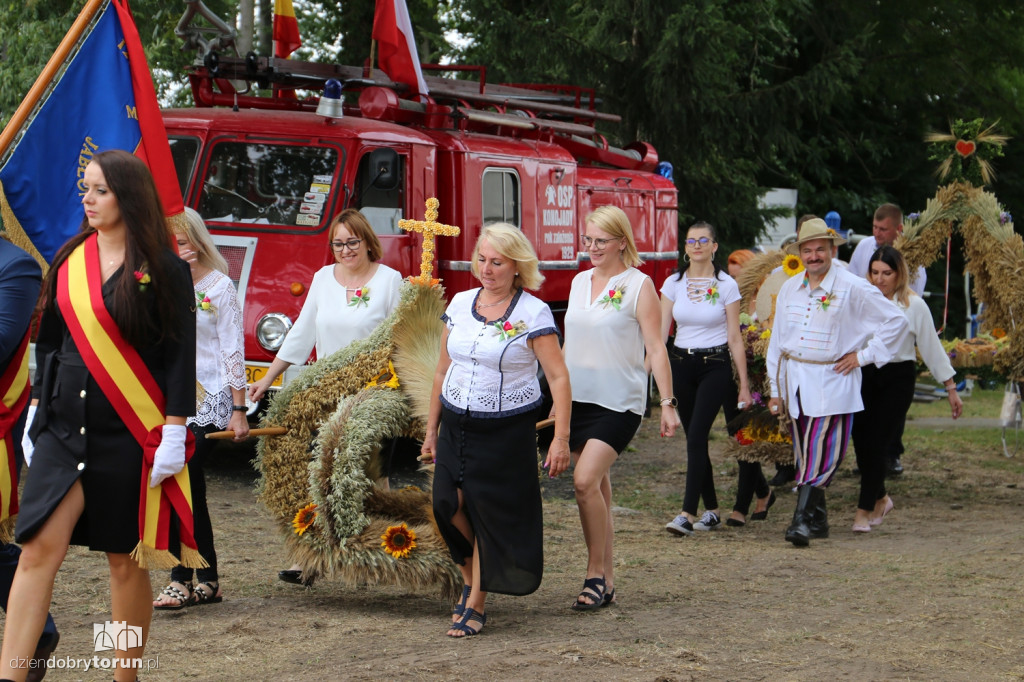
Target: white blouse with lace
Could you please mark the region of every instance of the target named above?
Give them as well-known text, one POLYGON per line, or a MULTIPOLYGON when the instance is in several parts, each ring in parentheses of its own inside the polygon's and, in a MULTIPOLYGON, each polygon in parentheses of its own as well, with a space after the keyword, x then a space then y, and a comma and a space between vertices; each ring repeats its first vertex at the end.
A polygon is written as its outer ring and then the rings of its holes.
POLYGON ((233 398, 231 388, 244 390, 246 386, 242 313, 233 284, 229 278, 215 269, 194 284, 196 299, 196 361, 197 399, 196 416, 188 418, 187 423, 202 426, 212 424, 223 430, 227 427, 232 413, 233 398), (209 298, 209 305, 204 307, 203 298, 209 298))

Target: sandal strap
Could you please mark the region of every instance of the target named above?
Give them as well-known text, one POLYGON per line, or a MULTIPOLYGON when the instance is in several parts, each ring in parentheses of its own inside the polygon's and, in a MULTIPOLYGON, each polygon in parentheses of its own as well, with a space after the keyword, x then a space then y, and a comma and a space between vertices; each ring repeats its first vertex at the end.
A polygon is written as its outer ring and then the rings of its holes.
POLYGON ((452 611, 453 615, 462 616, 464 612, 466 603, 471 592, 471 585, 466 584, 463 588, 461 598, 454 606, 452 611))
POLYGON ((219 581, 205 581, 197 584, 192 592, 197 602, 205 602, 216 597, 219 590, 219 581))
POLYGON ((590 599, 595 603, 601 603, 604 597, 606 584, 604 577, 596 577, 585 579, 582 591, 577 598, 578 603, 586 605, 586 603, 579 600, 580 597, 586 597, 590 599))
POLYGON ((452 625, 452 629, 463 632, 467 636, 479 634, 486 623, 487 618, 486 613, 481 613, 476 611, 472 608, 467 606, 460 620, 452 625), (473 628, 467 624, 471 621, 475 621, 480 623, 479 628, 473 628))
POLYGON ((190 594, 186 594, 182 590, 172 584, 168 584, 160 593, 161 596, 166 596, 178 601, 182 604, 187 604, 191 599, 195 592, 191 582, 184 583, 181 583, 190 594))

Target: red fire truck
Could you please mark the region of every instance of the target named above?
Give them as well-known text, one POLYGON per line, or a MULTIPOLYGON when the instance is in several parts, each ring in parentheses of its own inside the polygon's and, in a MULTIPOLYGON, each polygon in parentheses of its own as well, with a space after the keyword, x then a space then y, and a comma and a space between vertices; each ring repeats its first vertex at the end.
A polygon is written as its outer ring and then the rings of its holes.
POLYGON ((243 304, 248 380, 262 376, 301 309, 314 272, 331 261, 327 232, 331 218, 347 207, 356 207, 367 216, 384 245, 383 262, 406 275, 419 273, 421 235, 404 233, 396 224, 401 217, 423 218, 427 197, 440 199, 439 221, 463 228, 458 238, 437 238, 437 274, 450 294, 475 286, 468 263, 481 225, 501 220, 521 227, 535 246, 546 281, 538 294, 557 312, 564 309, 572 277, 586 266, 587 256, 580 244, 586 214, 597 206, 612 204, 624 209, 632 223, 638 249, 657 285, 674 269, 678 253, 677 192, 670 178, 660 173, 658 155, 650 145, 639 141, 621 149, 610 146, 594 127, 597 121, 616 121, 619 117, 596 110, 594 93, 582 88, 487 84, 485 68, 477 69, 478 81, 427 76, 430 96, 421 102, 401 97, 405 86, 391 82, 381 71, 261 57, 230 58, 206 48, 202 63, 188 73, 196 107, 163 111, 184 201, 203 216, 228 264, 243 304), (325 90, 320 98, 296 99, 295 89, 325 90), (250 84, 273 90, 273 97, 255 97, 246 91, 250 84))

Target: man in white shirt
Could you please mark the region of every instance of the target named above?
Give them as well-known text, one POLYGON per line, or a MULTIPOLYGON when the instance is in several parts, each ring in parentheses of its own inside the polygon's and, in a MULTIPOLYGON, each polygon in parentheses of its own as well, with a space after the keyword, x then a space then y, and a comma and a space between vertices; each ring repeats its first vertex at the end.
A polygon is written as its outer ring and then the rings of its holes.
MULTIPOLYGON (((899 206, 889 203, 880 205, 874 214, 872 229, 873 235, 860 241, 854 251, 849 264, 849 270, 862 277, 867 278, 869 262, 876 249, 884 245, 892 246, 899 235, 903 232, 902 211, 899 206)), ((912 290, 919 295, 923 295, 927 278, 924 266, 919 266, 915 276, 913 272, 909 284, 912 290)))
POLYGON ((808 545, 810 539, 829 536, 824 491, 845 455, 855 412, 864 410, 860 395, 861 373, 859 367, 869 363, 885 364, 893 357, 907 331, 906 317, 870 283, 833 263, 833 249, 845 241, 818 218, 802 224, 796 243, 786 249, 801 256, 806 271, 787 280, 779 290, 766 362, 771 388, 770 412, 788 417, 797 465, 798 502, 792 522, 784 537, 798 547, 808 545))

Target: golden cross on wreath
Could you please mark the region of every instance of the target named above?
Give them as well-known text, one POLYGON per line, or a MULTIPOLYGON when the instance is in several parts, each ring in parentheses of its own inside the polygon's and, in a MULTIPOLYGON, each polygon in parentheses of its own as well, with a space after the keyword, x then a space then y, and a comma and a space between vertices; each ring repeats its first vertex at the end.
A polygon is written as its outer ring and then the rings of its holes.
POLYGON ((426 200, 426 209, 425 220, 399 219, 398 226, 403 230, 422 233, 423 237, 420 276, 416 277, 410 277, 410 281, 426 286, 433 284, 432 276, 435 235, 456 236, 460 233, 460 227, 437 223, 437 219, 439 202, 437 198, 431 197, 426 200))

